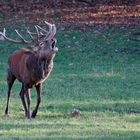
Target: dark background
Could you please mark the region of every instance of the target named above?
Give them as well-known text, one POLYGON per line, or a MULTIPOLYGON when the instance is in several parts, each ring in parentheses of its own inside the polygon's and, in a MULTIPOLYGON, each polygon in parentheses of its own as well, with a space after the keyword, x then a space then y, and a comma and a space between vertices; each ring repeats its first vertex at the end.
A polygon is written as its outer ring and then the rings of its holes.
POLYGON ((87 25, 91 26, 96 25, 120 25, 129 26, 140 25, 140 1, 138 0, 45 0, 47 1, 41 0, 29 0, 31 1, 25 0, 0 0, 0 26, 2 27, 6 25, 14 24, 17 22, 33 23, 40 22, 45 19, 46 20, 50 22, 54 22, 57 26, 61 26, 66 27, 75 25, 80 26, 87 25))

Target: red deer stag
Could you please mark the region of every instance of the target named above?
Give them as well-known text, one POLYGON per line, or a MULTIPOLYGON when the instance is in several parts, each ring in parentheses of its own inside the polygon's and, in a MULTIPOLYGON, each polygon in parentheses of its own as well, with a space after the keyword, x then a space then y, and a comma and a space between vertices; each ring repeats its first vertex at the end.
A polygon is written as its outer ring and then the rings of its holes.
POLYGON ((42 84, 48 77, 53 67, 53 62, 56 52, 57 54, 58 49, 59 48, 55 47, 56 41, 55 36, 56 32, 56 28, 54 24, 51 24, 45 21, 45 24, 49 26, 49 31, 47 31, 43 28, 37 25, 35 26, 36 32, 37 33, 30 32, 28 29, 27 32, 28 34, 31 39, 30 41, 25 40, 23 36, 16 30, 15 31, 18 36, 20 40, 18 40, 12 39, 6 36, 5 31, 6 33, 5 27, 3 32, 0 32, 0 40, 2 41, 6 41, 21 44, 31 44, 35 47, 33 49, 23 48, 20 49, 13 52, 9 58, 8 63, 8 73, 7 78, 8 90, 7 103, 5 111, 5 114, 7 117, 8 113, 8 107, 11 90, 13 84, 16 79, 17 79, 22 83, 22 87, 20 92, 20 96, 24 109, 26 118, 33 118, 36 116, 40 102, 41 102, 41 94, 42 84), (30 107, 30 89, 34 86, 35 86, 37 93, 37 103, 35 108, 31 114, 30 107))

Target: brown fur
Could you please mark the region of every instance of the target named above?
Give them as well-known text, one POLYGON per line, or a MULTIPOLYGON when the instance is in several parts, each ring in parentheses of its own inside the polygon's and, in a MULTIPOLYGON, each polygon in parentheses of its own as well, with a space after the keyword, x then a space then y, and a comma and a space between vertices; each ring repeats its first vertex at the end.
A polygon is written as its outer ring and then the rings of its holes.
POLYGON ((41 58, 40 58, 39 54, 35 51, 30 51, 29 49, 23 48, 22 49, 15 51, 10 57, 8 61, 9 67, 9 71, 21 82, 25 83, 30 86, 36 85, 36 84, 41 82, 41 80, 45 80, 44 79, 49 76, 48 75, 51 71, 53 67, 53 58, 50 60, 45 59, 41 58))
POLYGON ((8 115, 8 107, 11 90, 13 84, 15 80, 16 79, 17 79, 22 83, 22 87, 20 93, 20 95, 25 112, 25 116, 29 118, 31 117, 35 117, 37 113, 39 105, 41 101, 41 92, 42 82, 46 80, 52 70, 53 66, 53 60, 55 56, 55 54, 58 50, 55 46, 55 40, 50 40, 48 41, 44 41, 41 45, 36 47, 32 50, 26 48, 22 48, 18 50, 17 50, 9 57, 8 64, 9 65, 8 72, 7 80, 8 86, 8 92, 7 105, 5 111, 5 115, 8 115), (36 87, 37 95, 37 103, 35 108, 31 115, 30 110, 30 87, 31 89, 34 85, 36 87))

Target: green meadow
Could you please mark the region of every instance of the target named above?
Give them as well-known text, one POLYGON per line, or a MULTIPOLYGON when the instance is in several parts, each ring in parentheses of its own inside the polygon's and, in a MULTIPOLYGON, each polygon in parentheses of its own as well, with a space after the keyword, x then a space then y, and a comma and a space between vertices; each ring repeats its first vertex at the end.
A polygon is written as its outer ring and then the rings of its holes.
MULTIPOLYGON (((83 139, 88 140, 140 140, 140 41, 136 41, 140 38, 140 36, 134 36, 133 33, 136 33, 140 28, 138 27, 126 27, 122 28, 113 26, 105 30, 100 30, 96 29, 94 32, 88 31, 84 32, 77 29, 73 30, 72 29, 62 30, 58 29, 57 36, 57 44, 59 51, 55 58, 55 63, 53 71, 48 80, 43 83, 42 101, 39 108, 39 111, 36 118, 28 120, 24 117, 24 113, 21 101, 19 95, 21 85, 17 80, 14 84, 10 100, 9 111, 9 117, 7 118, 3 117, 7 94, 6 73, 7 75, 7 60, 10 54, 15 50, 24 46, 8 43, 0 42, 0 140, 17 140, 25 139, 29 140, 33 139, 62 140, 79 140, 83 139), (81 113, 80 117, 72 117, 70 112, 74 109, 79 109, 81 113)), ((32 111, 36 103, 36 94, 35 89, 32 89, 31 94, 32 99, 31 104, 32 111)), ((12 29, 16 27, 8 27, 7 34, 12 37, 16 37, 12 29)))

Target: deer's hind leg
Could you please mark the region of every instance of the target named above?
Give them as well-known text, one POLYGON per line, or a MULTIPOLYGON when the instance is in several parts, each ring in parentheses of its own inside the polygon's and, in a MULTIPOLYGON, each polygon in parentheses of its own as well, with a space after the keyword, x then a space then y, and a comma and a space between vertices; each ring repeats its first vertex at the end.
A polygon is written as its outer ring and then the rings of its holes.
POLYGON ((5 110, 5 114, 7 117, 8 113, 9 101, 11 93, 11 90, 14 82, 16 78, 9 69, 8 71, 7 80, 8 89, 7 96, 7 102, 5 110))
POLYGON ((30 107, 30 103, 31 99, 30 94, 30 89, 28 87, 25 94, 26 94, 27 107, 27 118, 30 119, 31 118, 30 107))

